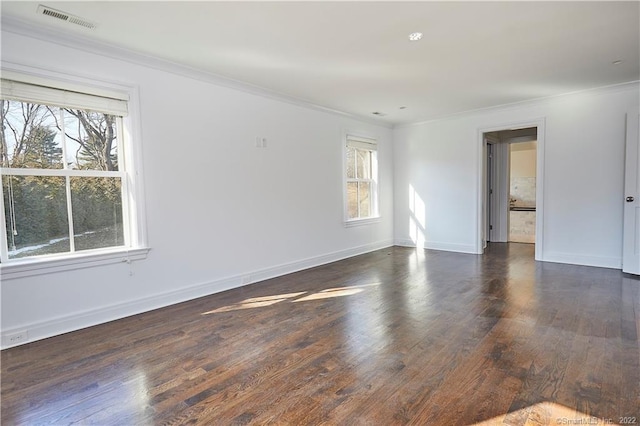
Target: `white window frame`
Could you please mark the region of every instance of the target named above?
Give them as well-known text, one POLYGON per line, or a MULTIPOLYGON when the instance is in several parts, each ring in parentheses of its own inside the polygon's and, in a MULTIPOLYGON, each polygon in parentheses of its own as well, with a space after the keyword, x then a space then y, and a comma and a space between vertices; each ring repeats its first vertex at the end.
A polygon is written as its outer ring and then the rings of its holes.
MULTIPOLYGON (((5 220, 4 199, 0 196, 0 219, 3 225, 0 231, 1 256, 0 273, 3 281, 11 279, 109 264, 145 259, 150 249, 147 243, 143 182, 142 181, 142 152, 138 110, 139 106, 138 88, 109 83, 11 64, 2 64, 2 79, 17 82, 18 85, 26 84, 34 87, 34 98, 23 100, 36 103, 38 94, 37 86, 44 87, 42 101, 52 101, 46 97, 55 93, 50 89, 68 92, 67 106, 79 101, 78 107, 82 108, 83 103, 87 98, 83 98, 83 94, 123 101, 128 112, 118 119, 119 145, 119 162, 120 166, 118 171, 93 171, 88 173, 82 170, 61 169, 49 170, 29 169, 19 170, 10 168, 10 175, 20 175, 100 176, 109 177, 120 177, 122 181, 124 246, 96 249, 70 253, 62 253, 14 259, 7 259, 7 238, 4 226, 5 220)), ((0 178, 9 171, 0 167, 0 178)))
POLYGON ((347 132, 345 132, 343 140, 343 148, 342 152, 343 164, 343 185, 344 223, 345 227, 364 225, 380 222, 379 205, 378 164, 378 144, 375 138, 347 132), (358 182, 361 181, 366 181, 371 183, 371 203, 370 208, 371 214, 365 217, 349 218, 348 205, 348 192, 347 187, 349 182, 358 182), (350 146, 358 149, 371 151, 371 179, 348 178, 347 173, 347 150, 350 146))

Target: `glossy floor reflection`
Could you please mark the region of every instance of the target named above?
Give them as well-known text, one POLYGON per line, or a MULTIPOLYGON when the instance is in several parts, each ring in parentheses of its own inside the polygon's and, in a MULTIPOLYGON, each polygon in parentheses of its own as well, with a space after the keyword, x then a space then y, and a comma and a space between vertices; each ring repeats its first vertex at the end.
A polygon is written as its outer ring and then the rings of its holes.
POLYGON ((638 342, 640 323, 640 281, 615 270, 533 262, 533 244, 496 244, 482 256, 394 247, 8 350, 2 352, 2 424, 103 424, 126 425, 155 424, 404 424, 577 424, 571 420, 598 418, 620 423, 622 418, 640 418, 640 352, 638 342))

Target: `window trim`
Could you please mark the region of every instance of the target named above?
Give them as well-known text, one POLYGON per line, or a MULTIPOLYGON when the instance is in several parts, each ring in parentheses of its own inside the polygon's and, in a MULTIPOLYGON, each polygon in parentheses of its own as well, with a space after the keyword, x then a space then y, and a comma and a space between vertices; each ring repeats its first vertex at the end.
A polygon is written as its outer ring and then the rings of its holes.
POLYGON ((69 271, 92 267, 111 264, 124 263, 130 264, 131 262, 146 259, 148 254, 151 249, 147 247, 127 249, 122 247, 111 249, 99 249, 88 252, 79 252, 63 255, 56 254, 39 256, 30 258, 22 258, 13 260, 9 263, 0 265, 0 275, 3 281, 58 272, 69 271))
POLYGON ((342 140, 342 173, 343 177, 342 181, 343 201, 343 222, 345 227, 350 227, 373 224, 381 221, 379 209, 379 186, 378 145, 377 138, 357 132, 351 132, 345 131, 342 140), (371 205, 372 215, 365 217, 349 218, 348 209, 348 198, 347 183, 351 180, 347 176, 347 166, 346 162, 347 154, 347 149, 350 145, 357 148, 370 150, 375 161, 372 161, 371 169, 372 195, 371 205))
MULTIPOLYGON (((11 259, 0 265, 0 274, 4 280, 84 268, 108 264, 133 261, 145 259, 150 249, 147 242, 146 215, 142 165, 142 144, 139 107, 139 87, 110 82, 2 62, 2 78, 26 83, 100 96, 106 96, 115 99, 127 100, 128 113, 120 120, 122 139, 120 156, 125 165, 123 173, 123 186, 127 184, 128 190, 123 198, 123 212, 128 215, 130 228, 124 238, 130 242, 127 246, 113 247, 70 253, 66 253, 11 259)), ((2 239, 6 241, 6 235, 2 235, 2 239)))

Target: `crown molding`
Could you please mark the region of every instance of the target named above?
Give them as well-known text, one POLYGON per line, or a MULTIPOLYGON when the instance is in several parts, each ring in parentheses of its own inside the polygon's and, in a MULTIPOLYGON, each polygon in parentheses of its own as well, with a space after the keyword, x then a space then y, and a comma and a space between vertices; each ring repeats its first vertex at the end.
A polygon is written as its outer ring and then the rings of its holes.
POLYGON ((23 20, 12 17, 4 16, 1 19, 1 27, 2 31, 40 40, 98 55, 178 75, 211 84, 278 101, 309 109, 359 121, 386 128, 393 128, 393 124, 331 108, 302 99, 245 82, 198 69, 174 62, 119 47, 55 29, 36 26, 23 20))
POLYGON ((548 96, 504 104, 474 109, 459 112, 435 117, 411 123, 396 124, 393 129, 409 128, 435 122, 458 118, 480 113, 490 113, 503 111, 511 109, 528 107, 541 106, 565 97, 593 94, 602 94, 633 90, 640 91, 640 80, 635 80, 616 84, 585 89, 548 96))

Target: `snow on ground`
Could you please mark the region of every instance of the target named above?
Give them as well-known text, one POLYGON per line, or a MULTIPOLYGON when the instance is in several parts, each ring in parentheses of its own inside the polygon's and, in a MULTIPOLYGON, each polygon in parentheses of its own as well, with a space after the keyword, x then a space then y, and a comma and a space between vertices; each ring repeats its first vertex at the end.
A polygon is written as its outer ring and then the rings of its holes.
MULTIPOLYGON (((69 240, 69 237, 62 237, 58 238, 55 238, 48 241, 50 242, 18 248, 8 251, 9 258, 15 257, 20 254, 41 249, 54 244, 64 241, 69 240)), ((98 231, 88 231, 81 234, 75 234, 74 237, 79 237, 96 233, 98 231)))

